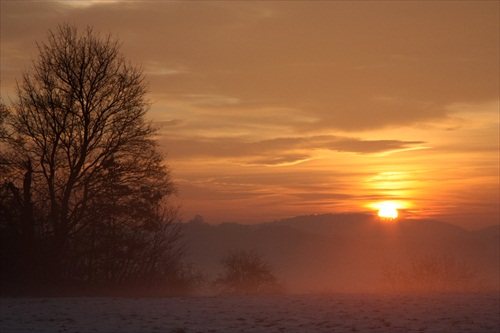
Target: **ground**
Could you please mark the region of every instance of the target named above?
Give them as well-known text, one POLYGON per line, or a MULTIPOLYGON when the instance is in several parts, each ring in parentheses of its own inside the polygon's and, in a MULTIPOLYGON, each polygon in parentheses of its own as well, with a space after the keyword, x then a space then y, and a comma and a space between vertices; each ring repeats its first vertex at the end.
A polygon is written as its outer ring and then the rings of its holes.
POLYGON ((424 295, 358 294, 289 295, 234 297, 227 296, 166 298, 1 298, 0 332, 11 332, 218 332, 495 332, 500 332, 500 302, 499 293, 473 293, 467 294, 428 294, 424 295))

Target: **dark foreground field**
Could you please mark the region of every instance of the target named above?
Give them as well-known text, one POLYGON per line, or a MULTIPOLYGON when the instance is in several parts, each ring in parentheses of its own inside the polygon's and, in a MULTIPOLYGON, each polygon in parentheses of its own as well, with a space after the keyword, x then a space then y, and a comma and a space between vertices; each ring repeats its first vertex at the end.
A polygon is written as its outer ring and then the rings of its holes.
POLYGON ((472 294, 438 294, 416 295, 364 294, 288 295, 249 297, 201 297, 179 298, 1 298, 1 312, 0 329, 2 333, 13 332, 238 332, 500 332, 499 293, 476 293, 472 294))

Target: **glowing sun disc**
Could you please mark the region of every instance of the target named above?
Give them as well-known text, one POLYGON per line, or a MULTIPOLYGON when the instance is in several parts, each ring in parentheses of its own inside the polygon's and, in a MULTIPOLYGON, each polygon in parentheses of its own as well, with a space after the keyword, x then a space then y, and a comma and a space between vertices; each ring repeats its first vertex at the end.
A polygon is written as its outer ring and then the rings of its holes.
POLYGON ((398 212, 396 208, 392 206, 386 205, 385 205, 379 208, 378 215, 380 218, 389 219, 396 219, 398 216, 398 212))

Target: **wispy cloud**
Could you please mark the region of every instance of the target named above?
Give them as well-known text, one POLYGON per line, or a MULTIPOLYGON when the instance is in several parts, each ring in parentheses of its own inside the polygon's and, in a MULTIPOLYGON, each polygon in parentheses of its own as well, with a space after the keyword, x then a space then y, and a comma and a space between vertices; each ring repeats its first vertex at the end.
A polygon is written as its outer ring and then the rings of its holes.
POLYGON ((168 143, 172 155, 179 158, 219 158, 251 164, 278 165, 292 165, 320 157, 320 153, 314 153, 320 150, 326 150, 338 152, 348 152, 361 154, 387 153, 415 149, 422 149, 423 141, 374 140, 367 140, 345 137, 331 136, 287 137, 253 141, 247 139, 243 137, 193 137, 188 138, 170 137, 165 139, 168 143))
POLYGON ((92 6, 107 4, 117 4, 121 2, 125 2, 127 1, 119 0, 60 0, 55 2, 62 4, 60 5, 68 6, 76 8, 88 8, 92 6))

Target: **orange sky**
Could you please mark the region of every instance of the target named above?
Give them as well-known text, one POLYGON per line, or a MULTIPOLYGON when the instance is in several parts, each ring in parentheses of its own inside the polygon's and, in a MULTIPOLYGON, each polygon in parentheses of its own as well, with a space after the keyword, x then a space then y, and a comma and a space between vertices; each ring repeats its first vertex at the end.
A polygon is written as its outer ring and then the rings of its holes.
POLYGON ((37 55, 35 41, 45 41, 47 31, 64 22, 93 26, 97 31, 116 33, 123 42, 122 52, 129 60, 142 66, 150 84, 151 119, 163 125, 160 140, 180 190, 178 200, 182 202, 185 221, 199 213, 212 223, 229 221, 252 223, 305 214, 367 211, 380 201, 397 201, 406 217, 431 217, 472 229, 499 223, 499 1, 410 1, 227 2, 107 1, 1 1, 1 97, 6 103, 15 98, 15 80, 37 55))

